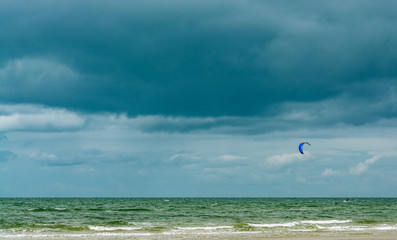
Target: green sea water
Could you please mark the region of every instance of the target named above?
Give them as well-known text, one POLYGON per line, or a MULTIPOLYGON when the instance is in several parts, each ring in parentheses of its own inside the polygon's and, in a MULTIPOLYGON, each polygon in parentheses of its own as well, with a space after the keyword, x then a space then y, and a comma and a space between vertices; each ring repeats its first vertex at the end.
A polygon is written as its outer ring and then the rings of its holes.
POLYGON ((240 236, 253 233, 265 236, 283 236, 296 233, 310 233, 325 234, 339 232, 359 233, 378 232, 390 232, 397 233, 397 198, 359 198, 347 200, 335 198, 4 198, 0 199, 0 238, 9 239, 25 239, 29 238, 40 239, 95 239, 103 237, 132 239, 139 238, 152 239, 164 236, 172 236, 176 238, 183 236, 205 236, 236 235, 240 236))

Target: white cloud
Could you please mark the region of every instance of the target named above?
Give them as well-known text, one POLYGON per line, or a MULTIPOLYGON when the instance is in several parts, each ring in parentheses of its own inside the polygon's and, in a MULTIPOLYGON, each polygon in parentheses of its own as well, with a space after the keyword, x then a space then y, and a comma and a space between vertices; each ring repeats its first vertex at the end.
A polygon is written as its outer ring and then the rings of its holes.
POLYGON ((244 160, 248 159, 247 158, 247 157, 231 155, 224 155, 214 158, 213 159, 213 160, 225 162, 234 162, 244 160))
POLYGON ((306 153, 303 155, 299 153, 292 153, 290 154, 285 154, 272 156, 267 158, 265 162, 267 165, 278 166, 282 166, 291 164, 296 162, 303 161, 306 159, 310 158, 310 153, 306 153))
POLYGON ((341 172, 337 170, 334 170, 330 168, 326 168, 322 173, 321 175, 325 177, 333 176, 337 176, 341 175, 341 172))
MULTIPOLYGON (((19 59, 15 59, 8 61, 6 65, 2 68, 0 68, 0 75, 1 83, 15 83, 31 87, 32 86, 43 86, 40 84, 47 84, 51 82, 63 82, 73 80, 78 78, 78 75, 71 69, 65 65, 48 59, 34 58, 21 58, 19 59)), ((22 91, 25 89, 21 89, 22 91)))
POLYGON ((203 168, 201 173, 200 176, 205 179, 208 180, 212 180, 230 178, 235 178, 239 176, 244 175, 246 171, 240 166, 236 166, 232 167, 209 167, 203 168))
POLYGON ((359 175, 367 171, 369 167, 369 165, 371 165, 380 159, 380 156, 375 156, 371 158, 366 160, 366 161, 358 163, 358 164, 350 169, 350 173, 355 175, 359 175))
POLYGON ((31 159, 32 158, 35 158, 39 160, 57 160, 58 158, 55 154, 51 153, 44 152, 42 151, 37 151, 39 152, 34 152, 30 154, 31 159))
POLYGON ((169 161, 174 162, 174 161, 183 162, 188 162, 200 160, 202 158, 193 155, 187 154, 176 154, 172 156, 169 159, 169 161))
POLYGON ((82 127, 85 123, 85 119, 77 114, 76 113, 59 108, 52 108, 36 105, 0 105, 0 131, 57 131, 68 130, 82 127))

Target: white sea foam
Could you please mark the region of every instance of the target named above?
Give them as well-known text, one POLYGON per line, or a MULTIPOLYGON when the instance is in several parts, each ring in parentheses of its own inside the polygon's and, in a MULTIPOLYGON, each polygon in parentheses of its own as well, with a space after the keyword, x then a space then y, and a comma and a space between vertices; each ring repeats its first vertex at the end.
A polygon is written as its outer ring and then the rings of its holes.
MULTIPOLYGON (((273 229, 254 231, 235 231, 232 226, 217 226, 179 227, 163 232, 154 232, 128 231, 114 231, 117 230, 132 230, 135 228, 127 227, 112 227, 92 226, 89 228, 94 230, 94 232, 75 233, 54 233, 56 232, 48 233, 27 232, 19 233, 21 232, 12 233, 0 231, 0 238, 9 239, 128 239, 161 239, 162 236, 169 238, 170 237, 181 238, 181 237, 190 239, 189 236, 210 236, 215 239, 219 236, 226 234, 232 236, 248 234, 264 234, 264 236, 269 236, 266 234, 285 234, 285 231, 289 232, 309 232, 316 231, 316 229, 311 228, 309 229, 303 224, 295 222, 290 222, 285 224, 271 224, 269 225, 274 227, 277 226, 281 227, 280 231, 273 229)), ((393 231, 397 231, 397 224, 392 225, 382 224, 374 226, 360 225, 346 225, 342 224, 336 226, 328 224, 318 225, 317 230, 321 230, 320 232, 372 232, 393 231)), ((266 227, 270 224, 250 224, 250 226, 254 225, 260 227, 266 227)))
POLYGON ((203 227, 197 226, 199 227, 176 227, 171 230, 160 233, 162 235, 176 235, 174 236, 183 235, 210 235, 228 233, 234 233, 233 228, 232 226, 201 226, 203 227))
MULTIPOLYGON (((137 237, 146 236, 144 237, 156 235, 155 233, 148 233, 142 232, 136 233, 138 232, 130 233, 115 233, 107 232, 104 232, 100 233, 96 233, 95 236, 99 236, 114 237, 137 237)), ((88 234, 86 234, 86 236, 91 236, 88 234)))
POLYGON ((60 208, 56 207, 58 208, 54 208, 55 210, 62 211, 66 210, 66 208, 60 208))
POLYGON ((248 224, 249 226, 254 227, 272 228, 281 227, 293 227, 299 224, 298 222, 287 222, 285 223, 272 223, 256 224, 248 224))
POLYGON ((353 224, 353 221, 349 219, 350 220, 306 220, 297 222, 273 223, 264 223, 256 224, 250 223, 249 226, 257 228, 276 228, 282 230, 297 232, 307 232, 319 230, 326 231, 333 231, 337 232, 346 231, 360 232, 367 231, 397 231, 397 224, 392 225, 384 224, 379 225, 375 226, 361 225, 353 224), (307 226, 314 226, 315 228, 307 226))
POLYGON ((130 231, 139 230, 143 228, 135 227, 126 227, 122 226, 114 227, 95 226, 89 226, 89 229, 95 231, 126 231, 130 231))
POLYGON ((319 229, 333 231, 390 231, 397 230, 397 225, 393 225, 381 224, 382 225, 374 226, 362 226, 358 225, 350 226, 317 226, 319 229))
POLYGON ((393 230, 397 230, 397 224, 395 225, 390 226, 392 225, 381 224, 383 225, 380 225, 375 229, 380 230, 386 230, 384 231, 393 230))
POLYGON ((175 235, 182 234, 209 234, 227 232, 231 232, 233 231, 233 227, 231 226, 204 226, 200 227, 177 227, 169 231, 165 232, 163 232, 163 234, 168 235, 177 234, 175 235))
POLYGON ((304 224, 319 225, 336 224, 340 224, 349 223, 353 221, 351 220, 303 220, 305 221, 301 221, 297 222, 297 221, 281 223, 268 223, 254 224, 252 223, 248 225, 252 227, 267 228, 286 228, 293 227, 304 224))
POLYGON ((301 221, 301 223, 306 224, 338 224, 349 223, 353 221, 351 220, 304 220, 306 221, 301 221))
POLYGON ((14 234, 3 234, 1 235, 1 239, 37 239, 100 239, 103 237, 105 239, 123 237, 123 238, 128 237, 128 238, 133 237, 148 237, 156 235, 155 233, 146 233, 142 232, 138 233, 124 233, 104 232, 101 232, 97 233, 93 233, 95 234, 87 233, 58 233, 36 234, 32 233, 14 234))
POLYGON ((297 231, 301 232, 310 231, 314 231, 317 229, 325 231, 337 231, 335 232, 344 231, 358 231, 356 232, 365 231, 393 231, 397 230, 397 224, 392 225, 384 224, 379 225, 375 226, 361 225, 350 224, 354 221, 350 220, 305 220, 297 222, 275 223, 252 224, 248 224, 249 226, 259 228, 279 228, 284 229, 288 231, 297 231), (316 226, 316 228, 308 228, 307 224, 316 226))
POLYGON ((215 231, 225 229, 233 229, 233 227, 231 226, 208 226, 204 227, 180 227, 176 228, 176 230, 193 231, 215 231))

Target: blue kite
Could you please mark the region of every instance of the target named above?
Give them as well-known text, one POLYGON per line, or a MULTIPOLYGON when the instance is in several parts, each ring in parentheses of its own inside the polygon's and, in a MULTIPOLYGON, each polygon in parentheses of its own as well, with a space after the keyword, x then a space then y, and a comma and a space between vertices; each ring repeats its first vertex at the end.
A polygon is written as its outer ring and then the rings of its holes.
POLYGON ((301 154, 304 154, 303 149, 302 149, 304 144, 308 144, 310 146, 312 145, 308 142, 301 142, 299 146, 299 150, 301 154))

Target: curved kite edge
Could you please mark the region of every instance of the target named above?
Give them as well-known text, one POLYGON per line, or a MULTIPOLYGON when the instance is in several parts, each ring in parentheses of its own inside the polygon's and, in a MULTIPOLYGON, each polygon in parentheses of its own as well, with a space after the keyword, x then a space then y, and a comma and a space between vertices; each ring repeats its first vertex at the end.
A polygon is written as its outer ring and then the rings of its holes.
POLYGON ((310 146, 312 145, 308 142, 301 142, 299 145, 299 151, 301 154, 305 154, 304 153, 302 148, 304 144, 308 144, 310 146))

